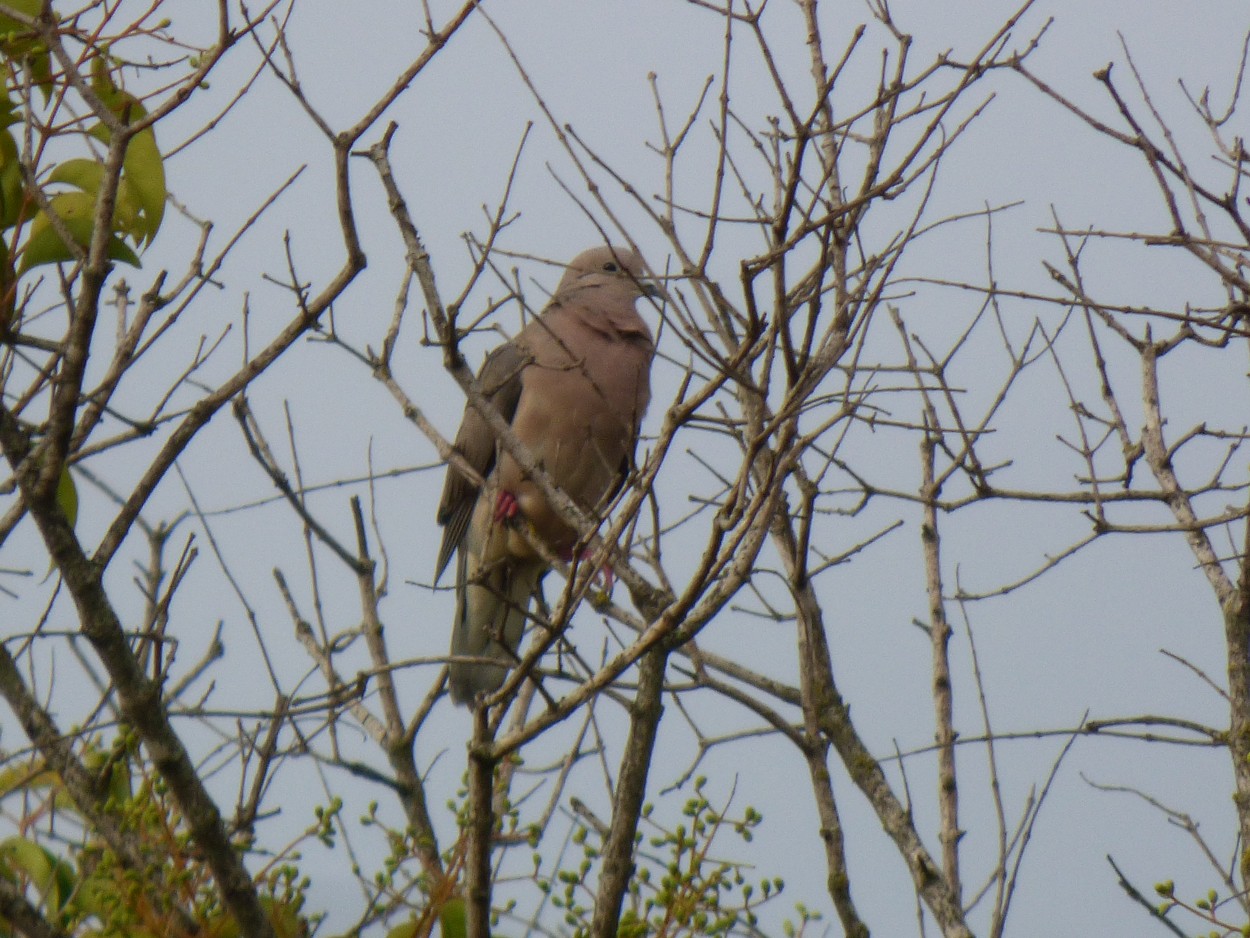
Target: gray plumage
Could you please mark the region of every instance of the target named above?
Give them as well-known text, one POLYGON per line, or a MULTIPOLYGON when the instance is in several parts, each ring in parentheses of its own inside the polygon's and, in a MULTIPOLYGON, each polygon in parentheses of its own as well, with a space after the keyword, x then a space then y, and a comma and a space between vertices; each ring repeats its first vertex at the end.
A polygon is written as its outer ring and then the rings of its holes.
MULTIPOLYGON (((582 509, 594 513, 618 490, 630 463, 649 396, 649 372, 655 348, 650 331, 634 305, 639 296, 650 292, 640 256, 625 248, 599 247, 581 253, 569 265, 548 306, 514 338, 489 354, 478 376, 482 392, 556 484, 582 509)), ((449 681, 452 700, 465 705, 479 693, 498 689, 515 660, 531 598, 547 566, 518 528, 524 523, 556 553, 568 556, 578 538, 507 452, 500 447, 486 420, 469 404, 454 443, 461 455, 488 483, 483 491, 450 465, 436 519, 445 528, 437 566, 436 580, 456 554, 456 606, 451 655, 492 658, 500 664, 452 660, 449 681)))

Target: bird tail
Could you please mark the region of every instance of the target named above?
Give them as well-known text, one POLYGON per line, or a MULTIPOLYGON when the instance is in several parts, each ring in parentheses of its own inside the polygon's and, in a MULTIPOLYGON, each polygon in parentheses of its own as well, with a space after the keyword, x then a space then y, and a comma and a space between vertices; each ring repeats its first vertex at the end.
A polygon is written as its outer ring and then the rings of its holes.
POLYGON ((517 661, 517 651, 525 626, 529 604, 544 570, 543 562, 525 562, 512 559, 482 565, 477 552, 465 543, 458 552, 456 574, 456 606, 451 647, 453 659, 458 656, 496 659, 500 664, 452 660, 449 665, 449 690, 455 704, 469 705, 479 693, 495 691, 503 684, 508 670, 517 661))

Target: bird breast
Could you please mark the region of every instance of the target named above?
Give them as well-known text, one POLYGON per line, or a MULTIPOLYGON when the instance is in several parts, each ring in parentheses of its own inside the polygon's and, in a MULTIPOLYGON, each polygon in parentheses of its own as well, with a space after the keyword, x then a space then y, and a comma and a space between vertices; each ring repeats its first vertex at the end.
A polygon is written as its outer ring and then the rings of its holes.
MULTIPOLYGON (((521 375, 522 391, 512 425, 517 436, 555 483, 585 511, 595 512, 619 482, 649 398, 648 374, 651 356, 650 340, 618 337, 614 342, 596 335, 578 335, 577 347, 546 348, 541 359, 536 356, 521 375), (591 377, 583 365, 586 355, 595 356, 596 366, 591 377), (592 347, 601 341, 607 348, 592 347)), ((542 493, 507 453, 500 453, 499 480, 502 488, 515 494, 521 511, 554 551, 568 550, 577 537, 553 510, 542 493)))

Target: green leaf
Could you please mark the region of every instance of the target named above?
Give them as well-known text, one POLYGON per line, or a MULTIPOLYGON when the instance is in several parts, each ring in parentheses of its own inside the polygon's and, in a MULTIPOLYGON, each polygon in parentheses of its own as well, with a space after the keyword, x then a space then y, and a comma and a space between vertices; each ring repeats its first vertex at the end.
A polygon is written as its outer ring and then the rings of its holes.
MULTIPOLYGON (((51 804, 59 810, 72 814, 77 813, 77 807, 65 789, 59 775, 53 770, 45 767, 41 760, 30 760, 11 767, 0 773, 0 799, 16 791, 25 792, 44 791, 51 795, 51 804)), ((0 863, 0 872, 4 869, 0 863)))
POLYGON ((622 915, 617 930, 618 938, 645 938, 648 928, 647 922, 638 916, 634 910, 626 909, 622 915))
MULTIPOLYGON (((41 37, 30 27, 9 16, 0 16, 0 55, 11 62, 26 66, 32 81, 42 92, 46 101, 52 92, 52 72, 49 52, 41 37)), ((32 18, 37 17, 41 11, 42 5, 41 0, 5 0, 6 7, 32 18)))
POLYGON ((59 784, 59 776, 53 771, 44 767, 41 761, 32 760, 11 766, 0 773, 0 798, 16 791, 25 791, 49 788, 59 784))
POLYGON ((308 934, 308 923, 300 914, 301 899, 288 901, 263 896, 262 901, 267 913, 276 938, 298 938, 308 934))
POLYGON ((453 897, 444 904, 440 911, 440 921, 442 938, 466 938, 467 932, 466 912, 464 900, 458 897, 453 897))
MULTIPOLYGON (((74 260, 76 254, 61 237, 46 214, 41 210, 32 221, 29 235, 23 248, 19 274, 41 265, 74 260)), ((76 245, 85 251, 90 242, 96 200, 91 194, 84 192, 66 192, 52 196, 48 205, 60 219, 76 245)), ((113 234, 108 243, 108 257, 139 267, 141 263, 133 250, 113 234)))
MULTIPOLYGON (((133 188, 123 174, 116 191, 114 210, 114 234, 132 237, 136 244, 142 245, 148 239, 148 227, 145 217, 144 207, 139 201, 133 188)), ((61 183, 74 186, 97 198, 100 188, 104 181, 104 165, 99 161, 79 158, 68 160, 54 168, 48 178, 49 183, 61 183)))
POLYGON ((3 97, 0 97, 0 127, 5 128, 12 126, 21 122, 22 118, 17 109, 13 101, 8 97, 7 90, 3 97))
MULTIPOLYGON (((123 182, 133 194, 134 204, 142 213, 133 233, 140 247, 150 243, 159 229, 164 215, 167 192, 163 161, 151 126, 130 138, 123 161, 123 182)), ((93 60, 92 87, 119 119, 129 124, 139 121, 146 116, 146 110, 138 99, 116 86, 102 56, 93 60)), ((102 124, 91 129, 91 134, 107 144, 111 141, 111 132, 102 124)))
POLYGON ((25 188, 20 166, 17 144, 11 132, 7 128, 0 131, 0 228, 8 228, 16 224, 24 200, 25 188))
POLYGON ((123 184, 134 193, 134 200, 142 210, 142 237, 137 241, 142 248, 153 240, 163 221, 167 194, 163 160, 157 146, 153 129, 149 127, 131 139, 124 158, 123 173, 123 184))
MULTIPOLYGON (((33 36, 34 32, 30 27, 9 16, 0 15, 0 41, 5 55, 10 55, 8 44, 33 36)), ((4 5, 17 12, 32 18, 39 16, 42 5, 41 0, 5 0, 4 5)))
POLYGON ((102 163, 96 160, 83 158, 69 159, 56 166, 48 176, 49 183, 67 183, 93 195, 98 193, 104 177, 104 168, 102 163))
POLYGON ((78 514, 78 495, 76 487, 68 466, 64 466, 59 477, 56 494, 56 500, 71 527, 75 527, 78 514))
MULTIPOLYGON (((159 229, 163 220, 167 191, 162 157, 156 144, 154 131, 149 127, 130 139, 123 161, 122 179, 118 195, 119 210, 127 199, 134 208, 133 231, 126 232, 134 235, 140 247, 150 243, 159 229)), ((136 120, 144 115, 144 110, 138 102, 123 92, 117 92, 133 103, 133 108, 126 112, 129 120, 136 120)), ((107 144, 110 134, 101 125, 91 132, 107 144)))
POLYGON ((414 917, 387 931, 386 938, 415 938, 419 933, 420 924, 419 920, 414 917))
POLYGON ((24 872, 43 898, 45 907, 52 912, 60 912, 74 891, 75 881, 73 868, 46 849, 32 841, 19 837, 11 837, 0 843, 0 861, 4 861, 6 865, 24 872))

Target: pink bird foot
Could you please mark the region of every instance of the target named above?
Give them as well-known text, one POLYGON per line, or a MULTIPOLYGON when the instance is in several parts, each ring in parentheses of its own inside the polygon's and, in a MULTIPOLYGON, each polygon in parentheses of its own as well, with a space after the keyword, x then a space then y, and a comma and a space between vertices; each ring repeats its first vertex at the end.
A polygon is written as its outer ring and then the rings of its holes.
MULTIPOLYGON (((615 580, 614 570, 610 563, 605 563, 596 575, 595 579, 601 583, 603 592, 607 594, 611 593, 615 580)), ((571 549, 560 552, 561 559, 568 563, 572 563, 574 558, 571 549)), ((592 553, 588 550, 584 550, 579 554, 577 559, 584 561, 590 559, 592 553)))
POLYGON ((505 490, 499 493, 494 513, 494 522, 504 522, 514 519, 520 512, 519 504, 514 494, 505 490))

